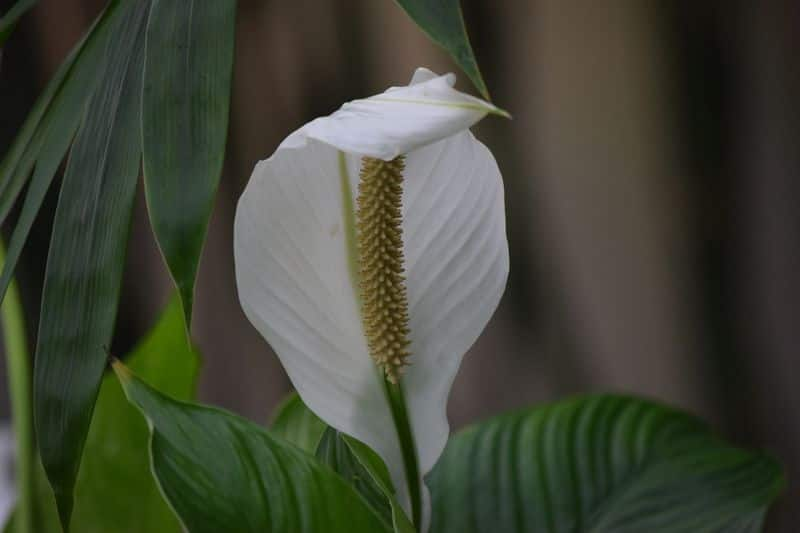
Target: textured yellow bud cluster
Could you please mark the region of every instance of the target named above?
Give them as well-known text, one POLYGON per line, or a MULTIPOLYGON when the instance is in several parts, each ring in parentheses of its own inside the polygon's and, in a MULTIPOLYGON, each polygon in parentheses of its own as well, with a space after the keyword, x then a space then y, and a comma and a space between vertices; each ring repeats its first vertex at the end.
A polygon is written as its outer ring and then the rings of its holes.
POLYGON ((362 314, 370 354, 390 382, 397 383, 408 361, 410 354, 407 348, 410 343, 408 336, 408 304, 404 273, 404 262, 402 232, 402 189, 404 160, 402 156, 390 161, 363 157, 358 190, 356 216, 362 314))

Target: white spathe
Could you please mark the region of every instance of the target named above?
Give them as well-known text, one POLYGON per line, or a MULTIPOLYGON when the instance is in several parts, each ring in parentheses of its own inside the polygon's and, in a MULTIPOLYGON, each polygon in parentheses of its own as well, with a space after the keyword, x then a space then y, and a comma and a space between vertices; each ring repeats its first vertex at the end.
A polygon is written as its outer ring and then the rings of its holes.
POLYGON ((304 403, 329 425, 368 444, 386 461, 402 503, 409 508, 401 452, 379 372, 368 352, 352 272, 353 209, 362 155, 389 160, 406 154, 402 221, 410 321, 411 363, 402 381, 416 442, 421 476, 429 472, 443 451, 449 432, 446 410, 447 397, 464 353, 470 348, 492 315, 505 288, 509 266, 502 179, 492 154, 467 129, 488 113, 503 113, 490 104, 452 89, 454 75, 439 76, 419 68, 408 87, 393 88, 380 95, 346 104, 330 116, 316 119, 289 136, 269 159, 258 163, 238 204, 233 235, 238 291, 244 312, 276 352, 304 403))

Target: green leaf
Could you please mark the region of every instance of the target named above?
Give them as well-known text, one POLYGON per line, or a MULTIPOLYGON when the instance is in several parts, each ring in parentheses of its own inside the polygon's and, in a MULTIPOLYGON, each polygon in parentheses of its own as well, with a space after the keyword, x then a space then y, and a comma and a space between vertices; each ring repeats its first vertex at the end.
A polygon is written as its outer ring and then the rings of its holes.
POLYGON ((0 17, 0 48, 1 48, 12 32, 16 24, 20 18, 38 2, 38 0, 19 0, 16 4, 15 3, 1 19, 0 17))
MULTIPOLYGON (((28 339, 24 313, 16 284, 12 283, 0 310, 0 323, 2 331, 8 392, 11 408, 11 418, 15 447, 14 469, 17 525, 17 533, 34 533, 35 502, 35 483, 34 478, 36 461, 35 446, 33 434, 33 421, 31 383, 31 361, 28 349, 28 339)), ((4 262, 5 251, 0 240, 0 263, 4 262)))
POLYGON ((271 433, 286 440, 309 453, 315 453, 322 437, 326 430, 327 425, 308 409, 296 392, 291 392, 276 409, 271 427, 271 433))
POLYGON ((358 491, 387 522, 391 522, 394 531, 398 533, 415 533, 416 531, 410 519, 397 500, 388 469, 380 456, 365 444, 352 437, 339 432, 329 427, 319 444, 317 456, 341 475, 358 491))
POLYGON ((469 428, 452 438, 428 481, 433 499, 432 532, 451 532, 518 531, 639 533, 758 532, 765 510, 784 486, 780 468, 771 458, 732 447, 715 436, 701 421, 681 412, 635 398, 602 395, 579 398, 502 416, 469 428))
POLYGON ((111 38, 125 12, 114 3, 101 14, 86 37, 62 66, 60 72, 56 74, 30 114, 0 170, 0 221, 7 215, 30 172, 31 166, 36 165, 19 218, 14 229, 0 279, 0 299, 5 294, 20 256, 40 207, 85 112, 86 103, 97 90, 99 79, 103 72, 105 55, 111 38))
POLYGON ((383 517, 387 523, 392 522, 396 532, 411 533, 415 531, 409 519, 395 498, 395 493, 387 467, 381 458, 366 445, 351 437, 336 431, 328 426, 307 408, 296 392, 291 392, 277 409, 271 429, 271 434, 282 438, 310 453, 315 453, 320 460, 327 464, 348 481, 383 517))
MULTIPOLYGON (((383 491, 378 485, 375 478, 355 456, 341 433, 329 426, 324 433, 317 449, 316 456, 321 462, 329 466, 349 483, 368 503, 381 517, 384 521, 387 529, 392 525, 392 509, 386 496, 383 491)), ((386 468, 382 461, 379 464, 386 468)))
POLYGON ((445 49, 468 76, 484 98, 489 99, 489 93, 482 77, 468 37, 459 0, 395 0, 418 26, 436 43, 445 49))
POLYGON ((193 533, 217 533, 224 531, 269 533, 338 532, 379 532, 387 530, 380 518, 342 478, 298 448, 269 434, 266 430, 239 417, 218 409, 175 401, 157 391, 136 377, 119 362, 114 367, 130 402, 142 409, 151 429, 152 469, 164 493, 186 528, 193 533))
MULTIPOLYGON (((37 533, 60 533, 62 532, 54 499, 44 470, 37 456, 34 467, 34 492, 35 514, 33 517, 33 530, 37 533)), ((21 526, 20 522, 19 509, 14 507, 3 528, 3 533, 18 533, 21 526)))
MULTIPOLYGON (((138 410, 128 402, 116 377, 112 374, 104 377, 93 418, 76 486, 76 504, 71 526, 73 530, 82 533, 179 533, 181 529, 178 520, 165 501, 149 469, 150 460, 148 451, 149 431, 138 410)), ((133 371, 171 396, 184 400, 193 399, 200 356, 190 345, 186 336, 184 318, 179 300, 175 298, 164 312, 157 325, 125 361, 133 371)))
POLYGON ((108 28, 117 8, 118 2, 112 2, 97 19, 86 35, 74 48, 61 65, 37 100, 0 164, 0 224, 4 221, 22 188, 25 184, 38 157, 43 150, 53 158, 59 153, 55 166, 59 164, 76 129, 86 101, 96 86, 103 54, 110 34, 108 28), (52 143, 63 145, 60 151, 52 143), (79 64, 81 72, 76 72, 79 64))
POLYGON ((55 495, 62 523, 68 525, 73 503, 73 489, 106 359, 104 349, 110 342, 116 315, 131 212, 139 166, 141 72, 144 29, 149 2, 138 0, 121 4, 124 14, 113 29, 114 38, 107 47, 98 89, 92 96, 72 149, 56 210, 42 298, 42 307, 34 372, 34 414, 41 458, 55 495))
MULTIPOLYGON (((83 533, 151 533, 177 533, 181 531, 179 522, 164 500, 150 472, 148 451, 149 431, 138 410, 128 402, 116 377, 110 373, 103 378, 76 486, 76 502, 71 524, 73 530, 83 533)), ((175 397, 188 400, 194 397, 199 355, 187 340, 183 315, 179 300, 175 297, 162 314, 156 325, 125 360, 133 371, 175 397)), ((57 533, 61 531, 54 499, 40 463, 38 467, 36 506, 36 531, 40 533, 57 533)))
POLYGON ((143 164, 146 195, 151 224, 164 257, 182 298, 188 326, 190 326, 195 279, 214 199, 222 170, 227 132, 234 49, 235 0, 155 0, 148 26, 143 105, 143 164))
POLYGON ((373 481, 380 489, 389 502, 394 530, 397 533, 415 533, 416 531, 410 519, 396 498, 388 469, 380 456, 365 444, 348 435, 340 434, 340 438, 346 442, 352 454, 360 463, 366 472, 371 476, 373 481))

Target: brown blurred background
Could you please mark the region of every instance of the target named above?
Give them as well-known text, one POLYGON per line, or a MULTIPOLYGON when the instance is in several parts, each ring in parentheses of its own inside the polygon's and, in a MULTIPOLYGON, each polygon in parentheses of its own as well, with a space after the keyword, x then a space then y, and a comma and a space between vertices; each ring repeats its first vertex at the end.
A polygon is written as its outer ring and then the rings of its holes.
MULTIPOLYGON (((478 125, 477 134, 493 151, 505 176, 512 270, 507 293, 491 324, 465 360, 450 399, 451 419, 455 427, 500 411, 583 391, 622 391, 638 393, 679 405, 703 416, 738 444, 771 450, 785 464, 791 484, 770 518, 768 531, 791 533, 800 529, 800 243, 800 8, 798 0, 754 2, 463 0, 468 27, 494 101, 514 115, 513 121, 491 118, 478 125)), ((231 124, 225 170, 200 271, 193 336, 205 355, 201 398, 263 421, 290 386, 277 360, 242 314, 235 293, 232 250, 232 220, 237 200, 256 161, 267 157, 287 134, 311 118, 331 112, 344 101, 406 83, 416 65, 451 72, 457 68, 388 0, 240 0, 231 124)), ((44 83, 105 2, 101 0, 41 0, 8 43, 0 67, 0 150, 3 154, 44 83)), ((128 270, 113 351, 123 354, 149 326, 170 293, 170 282, 153 241, 140 194, 129 251, 128 270)), ((20 264, 19 276, 33 337, 56 194, 51 192, 20 264)), ((474 92, 459 72, 461 88, 474 92)))

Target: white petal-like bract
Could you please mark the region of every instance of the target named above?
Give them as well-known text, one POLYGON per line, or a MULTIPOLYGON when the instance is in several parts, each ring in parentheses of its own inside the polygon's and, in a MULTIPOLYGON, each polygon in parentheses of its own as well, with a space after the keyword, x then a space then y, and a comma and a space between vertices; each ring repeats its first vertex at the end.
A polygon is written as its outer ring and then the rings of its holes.
POLYGON ((409 87, 392 89, 379 96, 349 104, 329 117, 310 123, 290 136, 269 159, 258 163, 236 210, 234 248, 239 296, 246 315, 274 349, 303 401, 327 424, 368 444, 385 460, 405 507, 409 503, 400 448, 379 371, 369 354, 361 319, 355 275, 353 209, 363 155, 385 159, 405 154, 402 221, 409 313, 411 362, 403 381, 411 424, 414 431, 421 475, 430 471, 444 448, 449 430, 446 415, 447 397, 463 356, 489 321, 504 290, 509 266, 502 179, 492 154, 466 129, 487 112, 486 103, 452 90, 452 79, 419 70, 409 87), (464 106, 431 105, 421 101, 438 99, 455 104, 463 101, 464 106))
POLYGON ((438 76, 425 69, 418 69, 410 85, 401 87, 393 87, 382 93, 368 98, 351 101, 329 116, 318 118, 307 124, 291 136, 288 142, 302 144, 300 137, 315 139, 330 145, 346 153, 389 160, 469 128, 489 113, 507 115, 504 111, 487 102, 454 89, 455 76, 451 74, 438 76))

